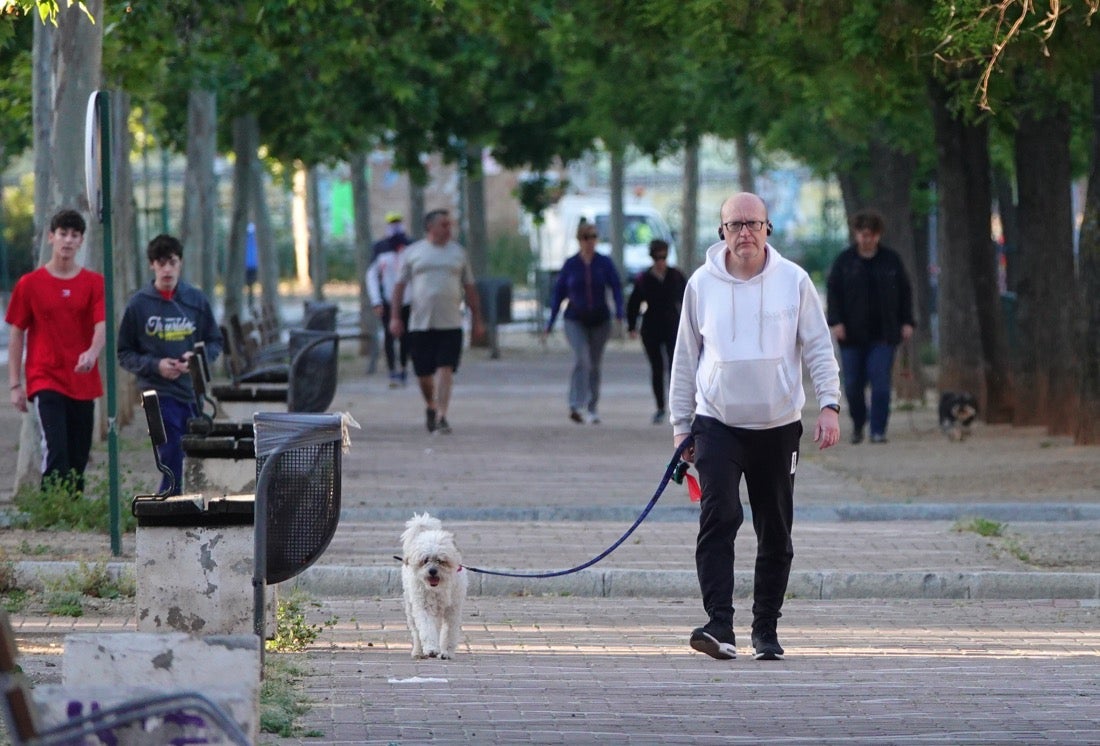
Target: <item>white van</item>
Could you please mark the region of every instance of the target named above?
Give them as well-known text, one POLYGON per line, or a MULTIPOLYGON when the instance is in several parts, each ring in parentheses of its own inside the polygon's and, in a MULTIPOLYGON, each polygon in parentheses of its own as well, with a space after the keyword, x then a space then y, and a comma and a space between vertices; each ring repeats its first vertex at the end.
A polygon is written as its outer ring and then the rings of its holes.
MULTIPOLYGON (((531 249, 537 258, 537 269, 556 273, 567 258, 578 251, 577 228, 581 220, 594 225, 599 233, 597 249, 600 253, 611 255, 610 228, 610 197, 607 192, 566 195, 544 212, 544 223, 536 230, 530 216, 525 216, 525 229, 530 239, 531 249)), ((624 195, 624 269, 628 280, 651 265, 647 244, 653 239, 661 238, 670 244, 669 264, 676 264, 676 255, 671 230, 656 208, 646 200, 624 195)))

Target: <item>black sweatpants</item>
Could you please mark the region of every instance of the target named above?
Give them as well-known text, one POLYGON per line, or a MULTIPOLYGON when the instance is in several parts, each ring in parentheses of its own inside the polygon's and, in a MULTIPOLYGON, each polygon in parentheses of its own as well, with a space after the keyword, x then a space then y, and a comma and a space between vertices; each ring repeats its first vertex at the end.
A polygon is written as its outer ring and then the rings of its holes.
POLYGON ((53 390, 41 390, 34 395, 34 403, 42 432, 43 470, 43 483, 52 476, 69 477, 70 471, 75 472, 77 492, 83 492, 84 485, 83 476, 89 460, 94 422, 94 400, 76 400, 53 390))
POLYGON ((793 517, 793 491, 802 426, 800 421, 769 430, 753 430, 728 426, 713 418, 696 415, 693 425, 695 460, 702 492, 700 522, 696 553, 697 571, 705 610, 711 620, 724 625, 732 625, 733 609, 735 537, 745 517, 738 488, 744 476, 758 543, 754 579, 753 628, 773 626, 780 616, 793 556, 791 533, 793 517))
POLYGON ((674 326, 668 334, 657 333, 647 334, 643 326, 641 337, 646 356, 651 369, 651 384, 655 399, 657 411, 664 411, 666 407, 667 377, 671 364, 676 342, 677 330, 674 326))

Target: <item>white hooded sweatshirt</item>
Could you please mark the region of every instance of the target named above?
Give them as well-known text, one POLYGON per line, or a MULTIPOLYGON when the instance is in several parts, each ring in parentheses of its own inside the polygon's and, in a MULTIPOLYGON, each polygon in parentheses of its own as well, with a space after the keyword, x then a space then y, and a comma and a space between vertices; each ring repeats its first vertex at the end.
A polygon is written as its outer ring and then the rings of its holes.
POLYGON ((799 421, 806 398, 802 380, 802 363, 808 368, 820 406, 840 403, 839 369, 819 294, 807 273, 767 244, 764 271, 749 280, 738 280, 725 269, 726 243, 720 242, 708 247, 706 262, 690 277, 685 294, 672 366, 670 393, 670 419, 676 435, 689 433, 695 414, 712 417, 727 425, 750 429, 769 429, 799 421))

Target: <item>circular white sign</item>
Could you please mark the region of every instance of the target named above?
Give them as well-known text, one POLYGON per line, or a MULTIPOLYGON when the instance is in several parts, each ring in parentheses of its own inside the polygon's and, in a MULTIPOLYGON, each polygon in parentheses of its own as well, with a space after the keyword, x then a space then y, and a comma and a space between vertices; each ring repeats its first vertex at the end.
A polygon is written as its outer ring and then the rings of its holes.
POLYGON ((89 208, 96 219, 102 222, 102 160, 101 145, 102 141, 99 122, 97 101, 100 91, 93 91, 89 97, 86 111, 85 146, 85 171, 86 189, 89 208))

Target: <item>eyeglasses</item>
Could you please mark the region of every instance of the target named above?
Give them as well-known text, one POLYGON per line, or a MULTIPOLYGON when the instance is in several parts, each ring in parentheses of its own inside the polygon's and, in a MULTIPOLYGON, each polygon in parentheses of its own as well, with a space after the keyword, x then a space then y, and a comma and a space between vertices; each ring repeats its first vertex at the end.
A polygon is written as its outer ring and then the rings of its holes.
POLYGON ((594 239, 598 239, 598 234, 594 233, 585 233, 587 234, 582 234, 581 238, 584 240, 594 239))
POLYGON ((751 220, 747 221, 734 221, 726 222, 722 224, 724 228, 734 234, 738 234, 743 228, 748 227, 753 232, 759 232, 765 225, 767 221, 759 220, 751 220))

